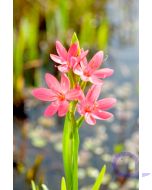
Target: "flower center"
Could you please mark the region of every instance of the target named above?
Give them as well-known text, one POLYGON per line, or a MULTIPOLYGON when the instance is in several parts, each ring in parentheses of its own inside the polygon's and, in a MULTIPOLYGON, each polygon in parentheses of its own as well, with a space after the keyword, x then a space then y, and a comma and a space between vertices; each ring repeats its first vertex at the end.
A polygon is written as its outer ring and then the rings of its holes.
POLYGON ((87 105, 85 108, 85 112, 91 112, 92 111, 91 106, 87 105))
POLYGON ((65 95, 61 93, 60 93, 58 97, 60 101, 66 100, 65 99, 65 95))
POLYGON ((88 71, 84 71, 84 75, 88 77, 90 76, 90 72, 88 71))

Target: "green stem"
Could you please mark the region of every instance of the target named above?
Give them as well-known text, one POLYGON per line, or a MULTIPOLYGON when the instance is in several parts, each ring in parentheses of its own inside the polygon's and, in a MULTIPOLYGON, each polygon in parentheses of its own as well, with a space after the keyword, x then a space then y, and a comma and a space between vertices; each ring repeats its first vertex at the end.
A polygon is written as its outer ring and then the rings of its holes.
POLYGON ((83 91, 84 91, 87 84, 87 82, 83 81, 82 81, 80 85, 80 86, 82 90, 83 91))
POLYGON ((73 181, 72 179, 73 183, 73 190, 78 190, 78 158, 79 142, 79 135, 78 128, 75 124, 73 136, 73 181))
POLYGON ((77 127, 80 128, 84 120, 84 116, 81 116, 77 119, 76 124, 77 122, 77 127))
MULTIPOLYGON (((74 101, 70 103, 70 105, 69 110, 66 116, 64 125, 63 136, 63 152, 62 150, 63 155, 63 159, 65 175, 67 187, 67 190, 78 190, 78 159, 79 141, 79 128, 82 123, 84 119, 83 117, 80 117, 76 123, 76 121, 74 116, 75 114, 76 107, 77 101, 74 101)), ((71 71, 70 70, 69 75, 71 86, 73 89, 76 84, 76 79, 73 72, 71 71)), ((81 83, 82 90, 84 90, 87 82, 81 83)))
POLYGON ((66 116, 64 125, 63 136, 63 142, 62 140, 63 146, 63 159, 65 175, 67 187, 67 190, 78 190, 78 159, 79 141, 79 128, 82 123, 84 119, 84 117, 80 117, 76 122, 74 115, 77 102, 73 101, 70 105, 69 111, 66 116))
POLYGON ((70 112, 68 112, 65 119, 63 134, 63 138, 62 142, 63 148, 62 154, 63 158, 64 169, 66 181, 67 186, 67 190, 71 190, 72 182, 72 166, 71 168, 72 164, 72 140, 71 136, 72 133, 71 129, 72 129, 71 123, 73 123, 69 121, 71 121, 70 116, 70 112))

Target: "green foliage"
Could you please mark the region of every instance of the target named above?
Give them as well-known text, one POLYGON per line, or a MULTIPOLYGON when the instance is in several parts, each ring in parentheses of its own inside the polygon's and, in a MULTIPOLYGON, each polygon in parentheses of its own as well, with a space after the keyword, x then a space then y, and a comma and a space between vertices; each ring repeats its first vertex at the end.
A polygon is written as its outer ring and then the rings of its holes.
POLYGON ((67 190, 66 185, 65 179, 66 178, 62 177, 61 184, 61 190, 67 190))
POLYGON ((27 43, 28 53, 28 59, 30 60, 38 58, 38 46, 39 30, 39 16, 37 12, 35 12, 32 19, 28 18, 27 27, 27 35, 28 35, 26 43, 27 43))
POLYGON ((25 44, 27 35, 26 27, 27 23, 26 19, 23 18, 20 23, 19 31, 14 36, 14 42, 15 40, 14 47, 14 58, 13 71, 14 73, 13 84, 15 96, 14 98, 18 101, 21 99, 22 99, 23 95, 22 94, 24 82, 23 73, 23 60, 24 56, 25 44))
POLYGON ((105 21, 101 22, 100 26, 97 32, 97 38, 98 46, 99 48, 104 50, 105 49, 106 49, 108 45, 109 31, 109 25, 108 20, 103 20, 105 21))
POLYGON ((104 165, 99 174, 99 175, 96 180, 92 189, 93 190, 99 190, 99 189, 102 184, 103 179, 106 171, 106 166, 104 165))
POLYGON ((96 31, 96 27, 94 23, 94 21, 93 14, 90 12, 86 12, 82 19, 82 23, 80 35, 80 42, 82 46, 87 45, 93 45, 93 44, 95 41, 96 31))
MULTIPOLYGON (((39 188, 38 184, 37 186, 33 180, 32 179, 31 184, 32 190, 49 190, 47 186, 44 184, 42 184, 39 188)), ((65 190, 66 190, 66 189, 65 188, 65 190)))
POLYGON ((42 186, 42 190, 49 190, 45 184, 40 185, 42 186))
MULTIPOLYGON (((67 0, 41 1, 37 0, 29 2, 28 0, 23 1, 15 0, 14 3, 14 70, 14 99, 17 98, 23 97, 23 91, 24 85, 39 85, 40 81, 40 71, 37 65, 32 60, 42 59, 44 63, 44 68, 49 62, 49 53, 54 51, 54 41, 57 39, 65 43, 69 43, 73 32, 76 31, 80 39, 81 46, 88 46, 94 48, 98 48, 103 49, 107 48, 107 44, 109 36, 109 30, 108 23, 104 9, 104 5, 107 0, 102 1, 94 2, 94 0, 89 0, 80 2, 79 0, 72 0, 74 1, 67 0), (31 70, 24 70, 25 66, 31 70)), ((75 34, 72 40, 77 41, 75 34)))
POLYGON ((36 186, 35 182, 32 180, 31 182, 32 190, 39 190, 38 186, 36 186))

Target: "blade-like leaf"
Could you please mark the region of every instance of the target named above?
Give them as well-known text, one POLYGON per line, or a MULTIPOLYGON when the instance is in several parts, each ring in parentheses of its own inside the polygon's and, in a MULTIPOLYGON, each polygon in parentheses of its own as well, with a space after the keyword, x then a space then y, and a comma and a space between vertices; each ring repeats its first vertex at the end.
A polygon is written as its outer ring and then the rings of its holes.
POLYGON ((109 25, 108 20, 105 19, 101 24, 97 32, 97 37, 98 47, 103 50, 105 50, 107 48, 109 36, 109 25))
POLYGON ((97 178, 92 189, 93 190, 99 190, 100 187, 102 183, 104 175, 105 175, 106 170, 106 166, 104 165, 101 170, 98 177, 97 178))
POLYGON ((66 184, 65 179, 66 178, 62 177, 61 184, 61 190, 68 190, 66 188, 66 184))
POLYGON ((33 180, 31 181, 32 189, 33 190, 37 190, 36 186, 33 180))
POLYGON ((45 184, 43 184, 41 185, 43 190, 49 190, 45 184))

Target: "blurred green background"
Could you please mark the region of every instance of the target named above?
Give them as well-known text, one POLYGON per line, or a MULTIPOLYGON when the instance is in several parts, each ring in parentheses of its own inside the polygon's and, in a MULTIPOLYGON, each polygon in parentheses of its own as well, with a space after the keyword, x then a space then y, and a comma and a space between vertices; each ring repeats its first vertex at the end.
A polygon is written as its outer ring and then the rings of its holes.
POLYGON ((109 32, 109 23, 105 12, 105 8, 106 0, 102 1, 96 1, 90 0, 86 1, 72 0, 74 1, 66 0, 38 0, 32 1, 26 0, 24 1, 14 0, 14 101, 19 102, 23 97, 23 90, 24 86, 39 85, 40 81, 40 73, 39 69, 41 66, 45 68, 50 66, 48 66, 49 62, 49 53, 55 51, 54 46, 56 39, 59 39, 66 47, 69 43, 72 35, 74 31, 78 34, 80 41, 81 46, 85 48, 101 49, 105 49, 107 47, 109 32))
MULTIPOLYGON (((60 185, 60 180, 63 174, 61 151, 61 147, 63 119, 58 119, 56 116, 52 118, 43 118, 43 112, 47 104, 35 100, 31 95, 31 90, 36 86, 44 86, 44 73, 48 72, 52 73, 58 77, 58 72, 49 56, 50 53, 56 53, 55 46, 55 41, 60 40, 67 48, 70 42, 73 32, 77 33, 82 48, 90 50, 88 59, 97 51, 104 50, 105 54, 105 61, 104 66, 115 69, 115 75, 106 80, 101 97, 115 96, 118 100, 117 106, 112 111, 115 115, 114 120, 107 122, 99 122, 92 128, 85 124, 80 131, 81 144, 80 149, 79 169, 80 190, 89 190, 102 165, 106 164, 108 168, 104 183, 103 190, 134 190, 138 189, 138 178, 124 178, 119 176, 113 171, 111 163, 114 155, 123 151, 128 151, 138 156, 138 0, 44 0, 14 0, 14 79, 13 83, 14 97, 14 190, 30 190, 30 180, 33 179, 38 183, 46 183, 51 190, 58 190, 60 185)), ((130 169, 135 162, 130 160, 128 165, 121 169, 129 172, 134 171, 130 169)))

